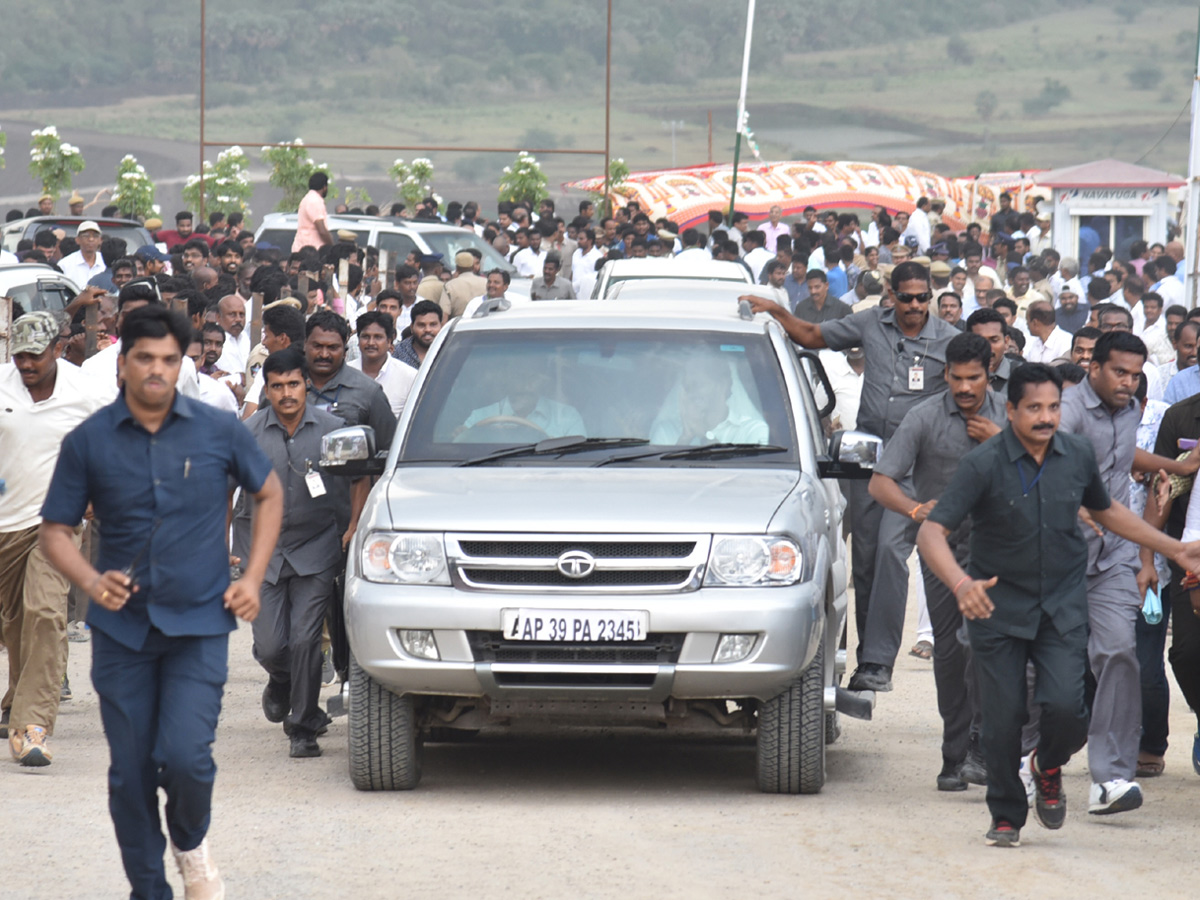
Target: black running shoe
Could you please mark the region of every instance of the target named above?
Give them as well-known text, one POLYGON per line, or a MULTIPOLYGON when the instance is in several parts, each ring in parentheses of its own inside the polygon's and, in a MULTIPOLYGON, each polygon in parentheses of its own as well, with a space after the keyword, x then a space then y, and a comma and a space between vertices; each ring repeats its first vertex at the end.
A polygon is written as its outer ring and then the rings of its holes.
POLYGON ((1035 750, 1030 759, 1030 766, 1035 786, 1035 799, 1034 808, 1036 818, 1043 827, 1053 830, 1059 829, 1064 825, 1066 814, 1066 798, 1062 788, 1061 766, 1043 771, 1039 768, 1035 750))
POLYGON ((1009 847, 1020 847, 1019 830, 1012 823, 1004 819, 995 819, 985 837, 988 846, 1009 847))

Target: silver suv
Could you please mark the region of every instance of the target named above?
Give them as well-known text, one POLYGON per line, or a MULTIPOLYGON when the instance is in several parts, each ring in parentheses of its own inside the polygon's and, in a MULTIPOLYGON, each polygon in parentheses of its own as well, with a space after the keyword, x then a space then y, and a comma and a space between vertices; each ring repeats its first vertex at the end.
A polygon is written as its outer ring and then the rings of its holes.
POLYGON ((869 477, 879 439, 838 433, 827 448, 822 424, 832 392, 814 355, 796 352, 776 323, 735 303, 698 301, 682 295, 674 299, 521 305, 495 301, 443 329, 421 371, 385 462, 375 458, 369 428, 347 428, 327 436, 321 465, 329 473, 381 472, 350 549, 344 605, 352 655, 349 685, 350 775, 359 790, 410 789, 420 781, 422 742, 456 739, 524 719, 591 725, 635 725, 757 734, 758 787, 767 792, 816 793, 825 781, 825 744, 837 738, 837 711, 869 719, 874 698, 840 689, 848 581, 838 477, 869 477))

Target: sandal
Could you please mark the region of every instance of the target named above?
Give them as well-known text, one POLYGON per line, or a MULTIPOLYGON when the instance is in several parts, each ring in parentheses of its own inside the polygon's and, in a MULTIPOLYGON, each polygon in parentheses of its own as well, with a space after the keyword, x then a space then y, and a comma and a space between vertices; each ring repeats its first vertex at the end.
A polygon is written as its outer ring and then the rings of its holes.
POLYGON ((910 650, 910 655, 924 660, 928 660, 932 658, 933 652, 933 646, 929 641, 921 640, 916 643, 910 650))
POLYGON ((1165 766, 1165 761, 1163 757, 1148 756, 1139 758, 1136 769, 1136 777, 1141 778, 1155 777, 1159 776, 1163 773, 1165 766))

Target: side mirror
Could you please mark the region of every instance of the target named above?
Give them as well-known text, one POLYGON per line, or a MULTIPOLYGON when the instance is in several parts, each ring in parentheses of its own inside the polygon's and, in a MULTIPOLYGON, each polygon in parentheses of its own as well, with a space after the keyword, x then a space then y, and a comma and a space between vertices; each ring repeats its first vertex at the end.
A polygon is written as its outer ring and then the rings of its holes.
POLYGON ((376 454, 374 429, 368 426, 350 426, 332 431, 322 437, 320 467, 326 474, 356 478, 383 474, 387 454, 376 454))
POLYGON ((831 438, 828 457, 818 460, 818 470, 821 478, 858 479, 870 478, 882 453, 883 441, 877 436, 863 432, 853 431, 836 431, 831 438))

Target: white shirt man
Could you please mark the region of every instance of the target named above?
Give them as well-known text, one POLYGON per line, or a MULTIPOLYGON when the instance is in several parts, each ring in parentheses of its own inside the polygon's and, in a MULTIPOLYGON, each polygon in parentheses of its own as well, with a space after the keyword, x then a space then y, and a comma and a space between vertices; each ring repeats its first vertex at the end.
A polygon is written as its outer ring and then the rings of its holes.
POLYGON ((1072 335, 1055 324, 1044 340, 1030 333, 1023 355, 1027 362, 1044 363, 1048 364, 1061 357, 1069 357, 1072 343, 1072 335))
POLYGON ((593 245, 591 249, 585 252, 581 247, 576 250, 572 258, 572 286, 577 298, 590 298, 597 278, 597 273, 595 267, 597 261, 603 258, 604 254, 597 246, 593 245))
POLYGON ((746 254, 744 258, 745 263, 749 266, 755 283, 758 283, 761 279, 763 267, 770 261, 775 258, 775 254, 764 247, 755 247, 746 254))
MULTIPOLYGON (((117 380, 117 360, 120 353, 121 343, 119 339, 85 361, 80 368, 83 373, 93 384, 92 390, 102 398, 105 404, 110 403, 116 399, 119 393, 119 386, 117 380)), ((194 399, 200 399, 200 391, 197 371, 192 360, 185 355, 182 359, 177 385, 179 393, 194 399)))
POLYGON ((517 251, 512 258, 512 262, 521 277, 534 278, 541 274, 546 254, 545 250, 540 248, 536 251, 530 246, 517 251))
POLYGON ((915 208, 910 215, 908 225, 901 237, 902 241, 907 236, 911 235, 916 237, 918 245, 918 254, 927 252, 931 242, 931 226, 928 214, 920 208, 915 208))
POLYGON ((244 328, 236 337, 227 331, 222 353, 216 364, 216 368, 235 377, 244 374, 247 369, 251 347, 250 342, 250 336, 244 328))
MULTIPOLYGON (((374 380, 381 385, 388 400, 394 415, 399 418, 405 406, 407 398, 419 371, 387 354, 384 358, 384 362, 378 373, 374 376, 374 380)), ((354 360, 346 360, 348 366, 362 371, 362 357, 354 360)))
POLYGON ((106 266, 101 255, 97 250, 94 256, 94 260, 90 265, 85 258, 81 250, 77 250, 60 260, 59 265, 60 270, 78 286, 82 288, 88 284, 90 279, 106 271, 106 266))
POLYGON ((202 402, 214 407, 238 415, 238 406, 236 397, 227 385, 204 373, 197 373, 198 382, 199 398, 202 402))

